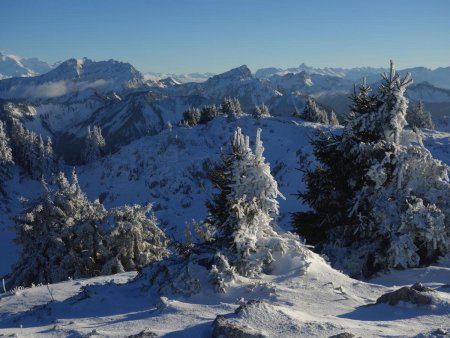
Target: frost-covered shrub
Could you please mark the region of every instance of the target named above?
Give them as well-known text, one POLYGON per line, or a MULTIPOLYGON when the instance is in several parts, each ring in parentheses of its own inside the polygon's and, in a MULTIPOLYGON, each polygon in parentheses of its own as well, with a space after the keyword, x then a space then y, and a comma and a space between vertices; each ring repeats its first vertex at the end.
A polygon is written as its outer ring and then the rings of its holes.
POLYGON ((187 229, 187 245, 179 249, 180 257, 162 262, 151 268, 147 274, 152 282, 157 284, 164 291, 179 292, 186 295, 198 292, 198 288, 206 282, 217 292, 225 292, 226 288, 240 277, 256 278, 262 273, 273 273, 275 264, 281 257, 296 258, 298 270, 303 271, 308 267, 307 251, 296 235, 281 232, 276 225, 276 218, 278 214, 278 205, 277 198, 282 196, 278 189, 277 184, 270 172, 270 168, 263 155, 264 150, 260 137, 261 129, 257 130, 254 152, 250 147, 249 138, 242 134, 241 128, 237 128, 228 153, 222 155, 222 163, 217 165, 210 175, 212 182, 219 191, 207 205, 210 214, 201 227, 193 225, 198 229, 205 229, 208 235, 195 237, 204 240, 193 243, 191 232, 187 229))
POLYGON ((152 208, 151 204, 143 206, 139 205, 126 205, 110 210, 113 225, 106 237, 106 242, 110 252, 110 258, 103 270, 104 274, 111 273, 115 273, 134 270, 140 270, 144 267, 154 262, 162 259, 168 255, 167 242, 164 232, 158 226, 157 218, 151 213, 152 208))
POLYGON ((27 286, 40 283, 53 283, 73 278, 82 278, 139 269, 167 256, 167 242, 163 232, 158 228, 156 217, 149 215, 152 206, 142 206, 138 205, 118 207, 108 213, 99 201, 90 202, 79 185, 74 171, 70 182, 62 172, 56 176, 55 189, 51 190, 43 180, 41 197, 33 201, 24 201, 24 211, 15 218, 17 243, 20 247, 19 259, 7 279, 8 286, 27 286), (111 221, 110 232, 105 231, 105 225, 109 214, 111 221))
POLYGON ((430 263, 450 251, 450 185, 447 166, 434 158, 421 142, 401 142, 408 102, 404 94, 407 86, 412 82, 408 76, 403 79, 396 75, 392 63, 390 74, 384 74, 382 83, 376 97, 370 95, 363 85, 364 92, 353 96, 352 113, 342 135, 337 136, 321 134, 313 141, 314 153, 319 165, 305 173, 307 190, 299 196, 313 208, 313 212, 298 213, 293 217, 299 233, 329 257, 334 265, 354 276, 369 276, 378 271, 393 268, 408 268, 430 263))
POLYGON ((215 292, 220 293, 225 293, 228 287, 235 281, 237 277, 236 268, 229 263, 228 258, 219 252, 214 256, 212 267, 210 271, 210 280, 214 287, 215 292))
POLYGON ((19 285, 26 286, 39 283, 52 283, 73 278, 89 277, 99 273, 107 251, 101 240, 103 234, 101 223, 106 215, 106 211, 98 201, 89 202, 79 186, 75 172, 73 172, 71 183, 67 180, 63 173, 59 173, 56 179, 56 190, 50 190, 44 181, 41 195, 37 200, 24 203, 24 211, 15 219, 16 225, 16 240, 21 249, 19 259, 7 281, 9 285, 19 285))

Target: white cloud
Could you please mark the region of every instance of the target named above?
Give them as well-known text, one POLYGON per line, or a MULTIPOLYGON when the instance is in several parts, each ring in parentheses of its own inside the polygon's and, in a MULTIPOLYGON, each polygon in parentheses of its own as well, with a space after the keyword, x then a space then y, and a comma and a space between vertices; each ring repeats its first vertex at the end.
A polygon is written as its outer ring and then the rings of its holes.
POLYGON ((28 87, 21 96, 27 96, 45 98, 50 98, 62 96, 72 92, 81 91, 89 88, 93 89, 107 85, 107 81, 103 79, 101 79, 91 82, 86 81, 82 82, 78 82, 66 81, 66 80, 50 82, 35 86, 36 87, 28 87))

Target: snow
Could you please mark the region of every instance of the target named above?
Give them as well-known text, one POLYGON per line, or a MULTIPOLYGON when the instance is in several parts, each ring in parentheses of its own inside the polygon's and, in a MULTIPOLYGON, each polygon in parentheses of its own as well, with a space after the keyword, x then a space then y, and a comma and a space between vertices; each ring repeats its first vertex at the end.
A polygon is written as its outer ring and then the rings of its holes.
MULTIPOLYGON (((7 109, 17 117, 22 117, 26 127, 45 136, 70 131, 80 137, 84 135, 87 121, 102 127, 105 132, 124 132, 130 137, 118 152, 83 166, 76 167, 83 191, 93 200, 101 196, 107 209, 127 204, 151 202, 161 227, 170 238, 185 241, 185 224, 193 219, 202 220, 206 215, 205 201, 211 198, 213 188, 204 172, 220 158, 220 148, 227 146, 237 125, 254 141, 257 129, 261 128, 266 157, 284 200, 280 200, 278 224, 282 230, 291 230, 290 218, 291 212, 309 209, 294 196, 305 188, 300 171, 315 162, 309 140, 317 129, 329 129, 338 134, 342 127, 307 122, 285 116, 292 115, 292 107, 302 110, 306 94, 318 97, 331 93, 346 94, 356 77, 376 70, 361 68, 349 70, 331 68, 316 70, 302 64, 297 70, 274 70, 279 73, 268 79, 255 77, 245 65, 206 80, 211 75, 195 74, 164 79, 156 75, 144 76, 128 64, 115 61, 97 62, 84 58, 69 60, 45 75, 29 79, 13 79, 0 83, 1 98, 34 95, 33 102, 10 104, 7 109), (237 96, 247 108, 267 101, 271 110, 286 117, 266 117, 256 120, 249 116, 244 116, 231 123, 222 115, 207 124, 188 128, 177 127, 161 130, 166 121, 176 125, 186 107, 218 101, 228 95, 237 96), (190 76, 205 82, 181 84, 190 76), (132 128, 126 129, 123 125, 137 116, 132 128), (136 89, 144 90, 142 95, 132 96, 136 89), (133 105, 142 106, 134 116, 133 105), (106 96, 99 99, 97 90, 106 96), (158 100, 147 97, 155 94, 158 100)), ((357 281, 331 268, 321 256, 311 253, 310 267, 301 273, 293 260, 279 257, 272 275, 263 274, 258 278, 239 278, 231 283, 225 294, 216 294, 206 288, 198 294, 187 298, 173 293, 161 298, 144 273, 138 279, 133 272, 13 290, 0 295, 0 335, 35 336, 77 336, 122 337, 148 330, 162 336, 177 337, 210 337, 213 322, 217 315, 223 315, 231 322, 270 337, 328 336, 346 331, 364 337, 393 336, 427 336, 434 331, 450 332, 450 279, 450 257, 442 258, 436 266, 389 272, 367 281, 357 281), (420 281, 435 289, 432 305, 421 307, 406 303, 396 306, 372 305, 383 293, 420 281), (251 299, 263 301, 238 313, 234 312, 238 306, 251 299)), ((20 211, 19 195, 34 198, 39 192, 39 183, 30 179, 14 166, 12 179, 6 183, 11 200, 0 205, 0 275, 6 274, 18 256, 13 242, 11 217, 20 211)), ((450 132, 424 130, 424 143, 435 157, 450 165, 450 132)), ((448 91, 422 84, 409 93, 412 99, 426 98, 432 102, 450 102, 448 91)), ((21 67, 20 60, 11 58, 21 67)), ((428 75, 428 69, 419 71, 428 75)))
MULTIPOLYGON (((176 337, 210 337, 213 322, 217 315, 223 315, 234 323, 247 325, 251 329, 271 337, 328 336, 347 331, 361 337, 395 336, 406 337, 431 334, 435 330, 450 331, 450 290, 442 285, 450 283, 450 257, 444 258, 436 266, 398 271, 378 276, 367 282, 354 280, 333 269, 318 255, 312 253, 311 264, 304 274, 281 261, 274 275, 263 275, 258 279, 241 278, 224 294, 214 294, 208 290, 188 298, 176 295, 161 299, 145 278, 134 280, 134 272, 33 287, 0 295, 0 334, 36 337, 88 335, 102 337, 122 337, 148 330, 161 336, 176 337), (436 289, 433 305, 421 307, 405 303, 397 306, 371 305, 380 296, 401 286, 410 285, 418 281, 436 289), (239 314, 233 314, 241 302, 252 299, 264 302, 239 314)), ((171 236, 184 240, 184 223, 193 218, 202 219, 206 216, 205 200, 210 197, 211 187, 202 172, 205 162, 219 160, 220 147, 228 144, 237 124, 252 141, 258 127, 263 129, 262 136, 266 158, 286 200, 280 200, 280 212, 279 225, 284 229, 290 229, 289 212, 307 209, 293 195, 304 188, 298 168, 313 161, 308 138, 316 129, 326 127, 292 118, 263 118, 257 121, 247 115, 229 124, 224 117, 219 117, 206 125, 166 130, 157 135, 144 137, 124 147, 117 153, 94 163, 77 168, 80 183, 91 200, 105 192, 105 206, 109 208, 128 203, 152 202, 163 229, 171 236)), ((5 273, 14 259, 15 246, 11 242, 12 236, 5 228, 10 225, 9 217, 19 210, 18 195, 32 197, 39 192, 39 183, 21 176, 15 168, 13 178, 8 184, 12 195, 8 211, 0 210, 1 220, 0 272, 5 273)), ((449 148, 450 133, 425 130, 424 142, 436 158, 450 164, 449 148)), ((339 132, 340 127, 333 127, 334 132, 339 132)))
MULTIPOLYGON (((290 272, 275 276, 263 275, 261 279, 255 280, 248 279, 236 285, 226 294, 201 294, 187 298, 175 296, 161 298, 151 289, 145 288, 146 281, 141 279, 131 281, 135 273, 126 273, 83 280, 77 280, 20 290, 0 297, 0 333, 7 335, 15 333, 19 336, 69 336, 88 335, 102 337, 123 337, 148 330, 161 336, 174 337, 207 337, 211 335, 213 319, 220 314, 237 323, 243 323, 254 331, 262 333, 269 337, 324 337, 343 332, 350 332, 358 336, 367 337, 390 336, 409 337, 437 330, 449 331, 450 296, 447 289, 442 288, 435 292, 433 304, 426 308, 406 304, 397 306, 371 305, 378 297, 393 288, 353 280, 329 267, 323 259, 316 255, 307 273, 302 275, 290 272), (234 311, 240 304, 251 299, 264 301, 235 316, 234 311)), ((425 269, 410 274, 412 279, 423 273, 425 269)), ((394 273, 391 278, 396 278, 394 273)))

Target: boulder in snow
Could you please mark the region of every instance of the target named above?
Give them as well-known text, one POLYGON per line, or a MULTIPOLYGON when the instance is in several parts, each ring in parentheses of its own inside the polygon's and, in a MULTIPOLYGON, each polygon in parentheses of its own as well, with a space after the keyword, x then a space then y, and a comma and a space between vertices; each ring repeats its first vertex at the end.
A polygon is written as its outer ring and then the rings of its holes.
POLYGON ((403 287, 399 289, 392 292, 387 293, 378 298, 376 302, 378 304, 383 303, 391 305, 396 305, 401 301, 419 305, 429 305, 432 301, 432 296, 428 293, 434 291, 434 290, 423 286, 421 283, 416 283, 410 287, 403 287))

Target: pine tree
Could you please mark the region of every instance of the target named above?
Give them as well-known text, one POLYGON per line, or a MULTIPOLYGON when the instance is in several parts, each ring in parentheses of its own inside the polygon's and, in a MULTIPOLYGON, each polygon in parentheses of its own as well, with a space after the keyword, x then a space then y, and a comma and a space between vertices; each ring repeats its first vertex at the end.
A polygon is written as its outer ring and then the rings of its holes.
POLYGON ((160 260, 168 255, 167 242, 164 232, 158 226, 156 217, 152 214, 150 214, 152 206, 149 204, 144 206, 138 205, 127 206, 127 205, 113 209, 110 213, 113 219, 113 225, 107 237, 107 242, 111 252, 111 257, 104 267, 103 273, 115 273, 133 270, 140 270, 144 267, 152 263, 160 260))
POLYGON ((364 78, 362 83, 358 87, 358 93, 356 90, 356 85, 354 85, 354 93, 350 96, 351 102, 350 110, 352 115, 349 117, 354 117, 372 112, 378 108, 379 102, 377 96, 372 94, 372 90, 370 86, 366 82, 366 78, 364 78))
POLYGON ((55 204, 62 212, 62 217, 58 222, 65 225, 63 234, 67 252, 60 265, 63 275, 67 275, 73 278, 78 278, 99 275, 103 264, 108 255, 108 250, 103 241, 104 237, 103 223, 107 213, 102 204, 97 200, 90 202, 85 193, 81 190, 75 170, 73 170, 70 183, 62 172, 58 174, 56 180, 57 189, 53 193, 53 199, 55 204))
POLYGON ((263 104, 255 106, 254 111, 253 109, 252 115, 255 119, 259 119, 263 117, 267 117, 271 116, 271 115, 267 106, 263 103, 263 104))
POLYGON ((278 214, 278 205, 277 198, 282 196, 278 189, 277 184, 270 172, 270 168, 263 155, 264 150, 260 137, 261 129, 257 130, 254 152, 250 147, 249 138, 242 133, 241 129, 237 127, 228 152, 222 154, 222 163, 216 166, 209 176, 213 184, 219 191, 207 205, 210 214, 205 221, 203 229, 211 235, 204 236, 204 242, 189 243, 185 246, 180 246, 178 256, 169 258, 147 270, 147 278, 163 292, 179 293, 188 296, 199 292, 202 287, 201 281, 208 279, 216 292, 226 292, 227 288, 242 276, 256 278, 262 273, 272 273, 281 257, 288 259, 296 258, 293 264, 299 271, 306 271, 308 264, 308 252, 295 234, 281 232, 276 225, 276 218, 278 214))
POLYGON ((332 109, 331 112, 330 112, 328 117, 329 121, 329 124, 332 125, 339 125, 339 121, 336 114, 332 109))
POLYGON ((47 142, 44 142, 41 136, 23 127, 23 125, 17 120, 13 120, 11 138, 13 156, 17 164, 19 164, 33 179, 40 179, 43 177, 49 177, 56 171, 56 159, 53 151, 51 139, 50 137, 47 138, 47 142))
POLYGON ((87 164, 93 162, 97 160, 104 155, 104 150, 106 143, 104 137, 103 139, 101 128, 97 126, 88 126, 85 141, 84 149, 82 155, 83 163, 87 164))
POLYGON ((7 280, 8 287, 19 286, 25 286, 52 281, 52 268, 58 265, 64 253, 64 245, 62 239, 60 225, 51 221, 57 212, 57 208, 54 206, 50 196, 50 192, 45 182, 46 181, 42 181, 42 195, 37 201, 31 202, 22 199, 24 210, 19 216, 15 218, 16 226, 16 241, 20 248, 20 255, 18 261, 13 268, 11 274, 7 280))
POLYGON ((205 124, 211 121, 220 114, 219 109, 213 104, 214 105, 210 105, 204 106, 201 110, 200 115, 200 119, 198 123, 203 124, 205 124))
POLYGON ((52 283, 68 279, 94 276, 99 274, 107 253, 106 249, 102 243, 103 231, 101 224, 106 215, 104 208, 98 201, 89 202, 79 186, 76 174, 73 171, 70 183, 63 173, 59 173, 56 179, 56 190, 50 190, 46 183, 42 180, 42 194, 36 201, 24 201, 24 211, 15 219, 16 225, 16 240, 21 248, 20 257, 8 279, 8 285, 19 285, 26 286, 39 283, 52 283))
POLYGON ((280 234, 276 226, 276 218, 278 214, 278 206, 277 197, 283 197, 277 188, 277 184, 270 172, 270 168, 263 156, 264 149, 260 137, 261 129, 257 130, 254 154, 250 147, 249 138, 242 134, 241 129, 237 128, 235 132, 230 154, 224 157, 224 162, 220 176, 216 171, 214 183, 219 183, 220 192, 209 205, 210 214, 208 222, 218 228, 215 237, 215 243, 223 243, 227 250, 231 250, 236 256, 227 255, 230 264, 236 267, 239 274, 253 277, 264 271, 268 271, 277 254, 287 251, 301 251, 294 238, 289 237, 289 234, 280 234))
POLYGON ((308 97, 305 107, 300 117, 306 121, 333 125, 338 123, 337 117, 334 112, 330 113, 323 109, 318 106, 314 99, 308 97))
POLYGON ((277 184, 271 175, 269 165, 265 162, 260 134, 261 130, 257 130, 254 155, 250 149, 249 138, 243 135, 239 127, 234 134, 233 146, 236 156, 230 168, 231 176, 230 194, 228 196, 232 210, 224 224, 232 229, 233 246, 240 258, 236 265, 241 274, 249 276, 254 276, 258 274, 271 263, 273 256, 270 252, 270 248, 266 247, 265 239, 278 236, 274 228, 274 219, 278 214, 278 203, 276 198, 280 196, 284 198, 278 189, 277 184))
POLYGON ((318 161, 317 167, 304 173, 308 189, 299 196, 312 207, 313 212, 294 214, 294 221, 299 232, 312 244, 316 244, 318 249, 329 257, 334 265, 354 276, 369 276, 378 271, 393 268, 415 267, 432 261, 450 251, 450 203, 446 197, 450 194, 448 167, 432 157, 429 151, 419 142, 402 144, 400 136, 406 123, 405 119, 408 101, 404 95, 407 86, 412 82, 409 76, 402 79, 397 75, 391 62, 390 75, 384 74, 377 97, 362 102, 359 95, 354 95, 352 108, 356 113, 348 122, 341 136, 336 136, 321 134, 313 143, 314 153, 318 161))
POLYGON ((10 146, 10 141, 6 133, 5 124, 0 120, 0 193, 6 196, 6 192, 3 187, 6 180, 10 178, 9 167, 14 164, 11 147, 10 146))
POLYGON ((6 132, 5 125, 1 120, 0 123, 0 163, 2 167, 13 163, 12 151, 10 145, 10 140, 7 135, 6 132))
POLYGON ((427 111, 426 111, 423 103, 424 102, 420 101, 413 105, 411 109, 407 111, 406 119, 409 127, 414 128, 420 128, 435 129, 434 124, 432 120, 431 114, 427 111))
POLYGON ((198 124, 201 118, 201 114, 199 109, 195 107, 191 107, 190 109, 184 112, 183 113, 183 118, 181 122, 182 125, 187 126, 194 126, 198 124))
POLYGON ((229 122, 234 121, 238 118, 237 117, 242 115, 243 113, 239 100, 237 98, 225 97, 221 105, 220 109, 222 114, 226 115, 229 122))

